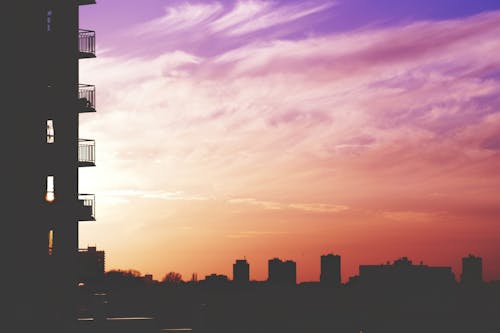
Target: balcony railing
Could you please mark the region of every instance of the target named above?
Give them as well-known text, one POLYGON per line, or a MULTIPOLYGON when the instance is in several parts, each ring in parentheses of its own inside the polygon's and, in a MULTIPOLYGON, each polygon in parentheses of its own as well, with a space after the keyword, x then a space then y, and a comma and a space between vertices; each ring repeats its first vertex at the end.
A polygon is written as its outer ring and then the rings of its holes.
POLYGON ((91 5, 96 3, 95 0, 77 0, 79 6, 80 5, 91 5))
POLYGON ((83 84, 79 84, 79 111, 82 112, 95 112, 96 102, 96 90, 94 85, 83 84))
POLYGON ((79 194, 79 212, 78 217, 80 221, 95 221, 95 195, 93 194, 79 194))
POLYGON ((95 56, 95 31, 89 30, 80 29, 79 32, 79 46, 80 58, 94 58, 95 56))
POLYGON ((81 139, 79 139, 78 148, 78 159, 79 165, 80 167, 95 166, 95 140, 81 139))

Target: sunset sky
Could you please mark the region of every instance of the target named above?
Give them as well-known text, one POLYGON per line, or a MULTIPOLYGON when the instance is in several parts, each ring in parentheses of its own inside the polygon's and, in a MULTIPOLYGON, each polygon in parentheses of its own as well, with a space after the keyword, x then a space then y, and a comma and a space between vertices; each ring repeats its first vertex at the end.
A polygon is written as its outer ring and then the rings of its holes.
POLYGON ((81 114, 81 138, 96 139, 97 167, 80 169, 80 193, 96 193, 97 222, 80 223, 80 247, 95 246, 106 251, 106 269, 136 269, 159 280, 169 271, 179 271, 186 280, 196 271, 199 277, 215 272, 231 276, 232 262, 245 256, 250 263, 251 279, 264 280, 267 276, 267 260, 274 257, 296 260, 299 281, 318 281, 320 254, 333 253, 342 255, 343 281, 358 273, 358 264, 379 264, 402 256, 431 265, 452 266, 458 277, 461 257, 472 253, 483 257, 485 279, 500 279, 500 2, 496 0, 387 0, 239 1, 97 0, 98 5, 81 7, 81 28, 97 30, 97 59, 80 60, 80 82, 97 86, 97 114, 81 114))

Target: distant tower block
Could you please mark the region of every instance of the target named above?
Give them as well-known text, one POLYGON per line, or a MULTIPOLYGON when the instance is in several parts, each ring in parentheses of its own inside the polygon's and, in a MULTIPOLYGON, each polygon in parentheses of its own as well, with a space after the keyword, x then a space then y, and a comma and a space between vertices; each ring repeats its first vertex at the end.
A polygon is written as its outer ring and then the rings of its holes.
POLYGON ((320 282, 323 284, 333 286, 339 286, 341 283, 341 259, 340 255, 328 254, 321 256, 321 265, 320 282))
POLYGON ((77 261, 78 267, 78 282, 87 283, 97 282, 101 281, 104 277, 105 271, 105 251, 98 251, 96 247, 89 247, 86 249, 80 249, 78 253, 77 261))
POLYGON ((283 261, 278 258, 275 258, 268 260, 268 282, 275 285, 296 285, 296 262, 289 260, 283 261))
POLYGON ((239 259, 241 260, 236 260, 236 261, 233 265, 233 281, 238 284, 242 284, 249 283, 250 280, 249 275, 249 265, 246 259, 239 259))
POLYGON ((482 269, 482 258, 470 254, 468 257, 462 258, 462 266, 461 283, 467 285, 475 285, 479 284, 483 282, 482 269))

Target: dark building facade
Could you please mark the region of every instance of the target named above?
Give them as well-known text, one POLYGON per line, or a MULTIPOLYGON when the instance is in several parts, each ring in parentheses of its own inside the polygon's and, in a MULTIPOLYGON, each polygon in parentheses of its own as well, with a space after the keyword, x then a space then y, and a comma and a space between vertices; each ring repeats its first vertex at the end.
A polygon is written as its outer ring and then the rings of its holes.
POLYGON ((80 249, 78 253, 78 282, 87 283, 98 282, 103 279, 105 271, 105 251, 98 251, 96 247, 89 247, 86 249, 80 249))
POLYGON ((339 286, 341 283, 341 259, 340 255, 328 254, 321 256, 321 263, 320 282, 325 285, 335 286, 339 286))
POLYGON ((296 262, 289 260, 283 261, 278 258, 273 258, 268 261, 268 283, 276 285, 296 285, 296 262))
POLYGON ((249 283, 250 279, 249 263, 248 263, 246 259, 239 259, 241 260, 236 260, 236 261, 233 265, 233 282, 239 284, 244 284, 249 283))
POLYGON ((3 93, 3 105, 9 105, 9 111, 5 110, 3 138, 9 143, 3 157, 10 164, 4 171, 5 189, 9 196, 4 205, 6 223, 4 229, 8 236, 4 244, 10 251, 4 253, 5 262, 17 278, 8 278, 7 285, 16 293, 4 292, 3 297, 7 311, 6 315, 20 331, 29 331, 33 326, 38 331, 69 331, 63 327, 74 324, 76 317, 78 222, 95 220, 93 195, 80 195, 78 181, 79 167, 95 165, 95 146, 93 140, 79 140, 79 113, 95 111, 94 86, 79 85, 79 59, 95 57, 95 35, 93 31, 79 29, 79 6, 93 4, 94 0, 40 0, 31 2, 13 1, 5 4, 3 8, 7 14, 4 22, 9 26, 9 37, 4 40, 3 48, 9 51, 2 71, 5 82, 10 82, 3 93))
POLYGON ((396 287, 413 288, 419 287, 428 288, 448 286, 455 283, 454 275, 450 267, 433 267, 422 264, 415 265, 406 256, 396 260, 392 264, 372 265, 359 265, 359 276, 357 283, 364 286, 376 287, 378 286, 396 288, 396 287))
POLYGON ((462 258, 462 266, 461 283, 465 285, 475 285, 483 283, 482 264, 482 258, 470 254, 468 257, 462 258))
POLYGON ((225 275, 213 273, 214 274, 207 275, 204 280, 200 281, 200 285, 207 287, 216 287, 214 288, 226 287, 230 285, 230 282, 227 276, 225 275))

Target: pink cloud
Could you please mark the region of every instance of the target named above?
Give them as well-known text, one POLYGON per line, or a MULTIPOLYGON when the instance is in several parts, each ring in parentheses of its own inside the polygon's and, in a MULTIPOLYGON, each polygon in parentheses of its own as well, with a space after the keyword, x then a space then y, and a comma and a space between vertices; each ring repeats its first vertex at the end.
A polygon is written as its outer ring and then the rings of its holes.
POLYGON ((288 112, 271 116, 268 121, 271 126, 289 125, 291 123, 296 122, 302 125, 313 125, 320 124, 325 125, 332 121, 330 117, 327 112, 316 112, 312 111, 310 112, 288 111, 288 112))
MULTIPOLYGON (((464 160, 464 147, 481 148, 481 143, 492 139, 473 129, 481 127, 487 116, 496 112, 498 89, 496 81, 472 75, 485 68, 495 69, 499 67, 497 58, 488 56, 500 48, 495 35, 500 33, 497 13, 473 17, 462 21, 416 23, 406 27, 353 33, 346 35, 257 44, 234 50, 213 58, 204 58, 183 52, 169 53, 154 59, 99 59, 82 72, 97 80, 101 106, 100 123, 89 120, 93 130, 108 128, 107 122, 132 122, 134 126, 117 127, 111 132, 102 133, 104 140, 123 156, 121 145, 129 151, 137 151, 133 158, 147 163, 152 173, 166 161, 182 160, 187 168, 183 173, 187 176, 201 165, 217 179, 228 173, 238 175, 244 162, 250 167, 267 161, 283 148, 290 153, 287 159, 278 158, 275 167, 293 168, 292 164, 317 163, 318 159, 341 165, 385 165, 384 161, 404 158, 404 163, 397 163, 403 173, 405 163, 439 163, 454 164, 464 160), (352 148, 362 155, 362 159, 336 161, 344 155, 351 156, 352 148), (148 164, 149 156, 143 153, 152 149, 159 165, 148 164), (143 133, 132 142, 126 139, 137 131, 143 133), (106 140, 111 133, 115 137, 124 137, 123 141, 106 140), (370 142, 355 142, 354 138, 370 138, 370 142)), ((322 169, 321 162, 310 171, 320 177, 331 168, 322 169)))
MULTIPOLYGON (((228 15, 229 19, 224 21, 224 26, 231 28, 226 31, 229 35, 242 35, 273 27, 285 23, 289 23, 312 14, 323 11, 333 6, 334 2, 329 2, 317 4, 309 4, 287 5, 278 7, 272 6, 273 2, 259 1, 243 1, 238 3, 234 11, 228 15), (247 10, 249 7, 250 11, 247 10)), ((214 26, 220 29, 220 20, 218 26, 216 21, 214 26)))
POLYGON ((221 31, 232 28, 242 23, 248 22, 248 21, 257 16, 264 14, 269 11, 272 7, 272 2, 264 1, 238 1, 232 10, 216 20, 211 22, 210 26, 213 31, 221 31))
POLYGON ((222 12, 223 6, 217 2, 206 4, 199 3, 197 4, 193 4, 186 2, 174 7, 166 7, 164 15, 151 21, 141 24, 134 29, 137 35, 171 35, 179 32, 188 30, 199 26, 205 24, 222 12))
POLYGON ((194 52, 198 54, 215 54, 221 51, 244 45, 253 40, 269 40, 301 30, 297 23, 311 18, 315 14, 322 13, 334 6, 335 2, 328 0, 322 0, 299 3, 294 3, 260 0, 241 0, 235 2, 234 7, 220 1, 202 2, 191 2, 175 3, 165 7, 163 15, 146 22, 134 25, 128 32, 132 37, 127 39, 129 43, 133 41, 134 45, 140 49, 132 51, 145 54, 160 54, 165 51, 181 50, 194 52))
MULTIPOLYGON (((98 114, 83 120, 82 136, 97 138, 99 167, 84 185, 105 193, 123 184, 136 193, 152 193, 151 198, 176 193, 188 193, 195 198, 217 198, 208 204, 202 200, 169 200, 168 222, 177 228, 180 224, 207 218, 220 229, 212 232, 218 235, 240 235, 243 230, 255 230, 254 221, 262 218, 269 232, 280 232, 290 220, 300 230, 307 231, 311 219, 321 224, 325 233, 339 231, 347 240, 359 224, 371 228, 397 224, 409 239, 413 230, 424 235, 422 224, 430 225, 443 235, 457 228, 483 234, 499 233, 492 221, 498 220, 499 153, 500 89, 497 76, 500 69, 500 12, 495 12, 459 20, 417 23, 373 31, 367 30, 300 40, 257 42, 212 56, 195 55, 186 51, 168 52, 156 58, 103 58, 82 65, 82 81, 96 83, 98 88, 98 114), (225 208, 226 198, 248 198, 245 218, 225 208)), ((243 19, 228 16, 227 21, 218 21, 210 15, 208 21, 218 22, 220 31, 243 19)), ((130 217, 140 218, 140 210, 128 204, 124 209, 130 217)), ((151 204, 148 211, 163 211, 165 206, 151 204)), ((108 219, 120 223, 109 213, 108 219)), ((314 234, 320 240, 325 234, 314 234)))

